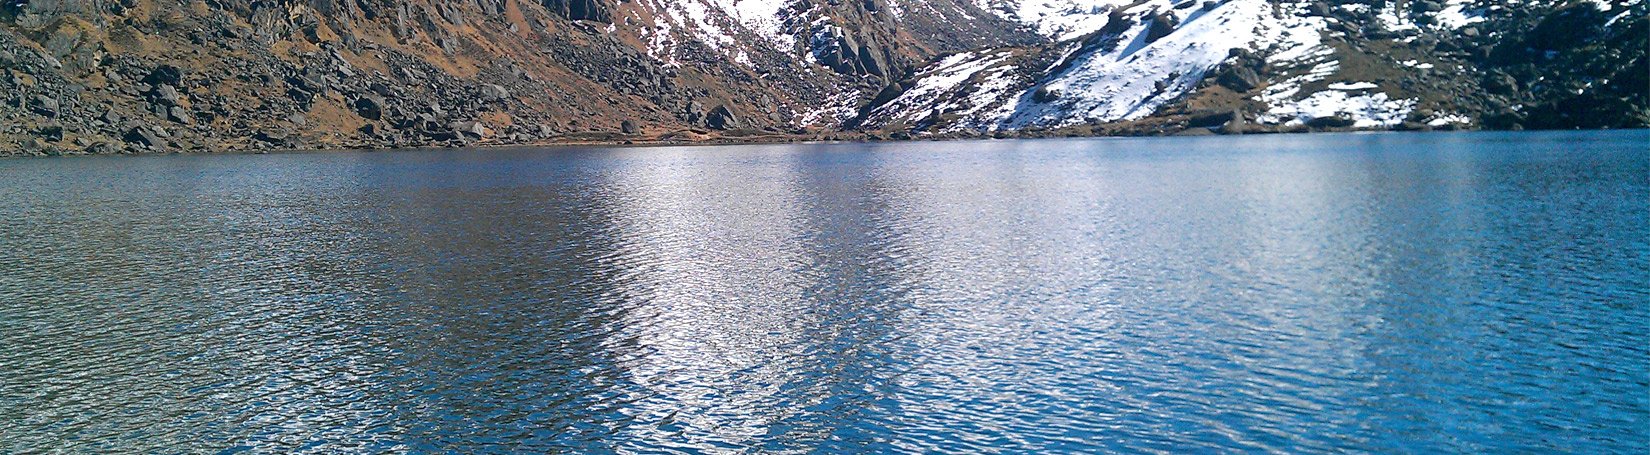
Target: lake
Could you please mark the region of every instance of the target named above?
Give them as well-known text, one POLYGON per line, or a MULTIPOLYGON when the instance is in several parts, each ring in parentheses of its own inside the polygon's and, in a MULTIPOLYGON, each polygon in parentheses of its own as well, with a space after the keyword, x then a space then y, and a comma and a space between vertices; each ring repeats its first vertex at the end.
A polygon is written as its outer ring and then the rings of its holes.
POLYGON ((0 453, 1480 453, 1644 453, 1650 432, 1650 132, 1356 134, 1223 137, 24 159, 0 160, 0 453))

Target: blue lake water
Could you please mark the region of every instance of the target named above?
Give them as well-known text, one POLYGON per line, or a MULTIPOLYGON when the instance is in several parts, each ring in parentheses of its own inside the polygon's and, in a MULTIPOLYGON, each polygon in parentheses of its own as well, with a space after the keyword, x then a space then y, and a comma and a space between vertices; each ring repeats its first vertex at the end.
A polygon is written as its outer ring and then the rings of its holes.
POLYGON ((1650 432, 1650 132, 1339 134, 1244 137, 33 159, 0 160, 0 454, 97 453, 1645 453, 1650 432))

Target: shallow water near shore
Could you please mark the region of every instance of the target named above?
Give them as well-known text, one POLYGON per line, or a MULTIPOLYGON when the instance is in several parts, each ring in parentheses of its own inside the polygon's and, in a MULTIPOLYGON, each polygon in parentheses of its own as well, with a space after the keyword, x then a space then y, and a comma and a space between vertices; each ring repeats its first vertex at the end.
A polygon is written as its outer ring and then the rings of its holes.
POLYGON ((0 453, 1334 453, 1643 453, 1650 429, 1650 132, 1341 134, 1228 138, 1172 138, 37 159, 0 161, 0 453))

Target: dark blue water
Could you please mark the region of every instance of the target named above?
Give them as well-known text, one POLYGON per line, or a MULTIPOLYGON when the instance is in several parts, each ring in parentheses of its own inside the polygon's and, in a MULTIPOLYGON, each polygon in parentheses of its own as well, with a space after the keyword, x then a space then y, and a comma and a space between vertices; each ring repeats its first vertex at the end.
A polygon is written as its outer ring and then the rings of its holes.
POLYGON ((0 453, 163 453, 1646 453, 1650 431, 1650 133, 1395 134, 605 149, 0 160, 0 453))

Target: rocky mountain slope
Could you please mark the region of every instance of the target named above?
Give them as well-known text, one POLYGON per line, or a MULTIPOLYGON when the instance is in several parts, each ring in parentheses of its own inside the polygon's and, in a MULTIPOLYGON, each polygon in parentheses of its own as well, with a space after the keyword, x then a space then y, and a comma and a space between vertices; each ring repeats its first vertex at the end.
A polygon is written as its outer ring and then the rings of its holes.
POLYGON ((1644 127, 1650 121, 1646 6, 1642 0, 1207 0, 4 0, 0 16, 0 155, 402 147, 567 142, 770 140, 842 138, 1227 133, 1352 129, 1644 127))
POLYGON ((1033 47, 1005 47, 949 55, 919 72, 910 89, 872 111, 864 125, 914 129, 931 133, 1013 131, 1022 134, 1090 134, 1229 133, 1348 129, 1512 128, 1644 128, 1650 115, 1646 101, 1650 63, 1644 56, 1650 32, 1643 2, 1437 1, 1115 0, 1097 9, 1072 13, 1083 20, 1034 14, 1017 15, 1010 7, 1005 17, 1027 17, 1037 28, 1066 34, 1065 39, 1033 47), (1066 22, 1100 26, 1079 36, 1063 32, 1066 22))

